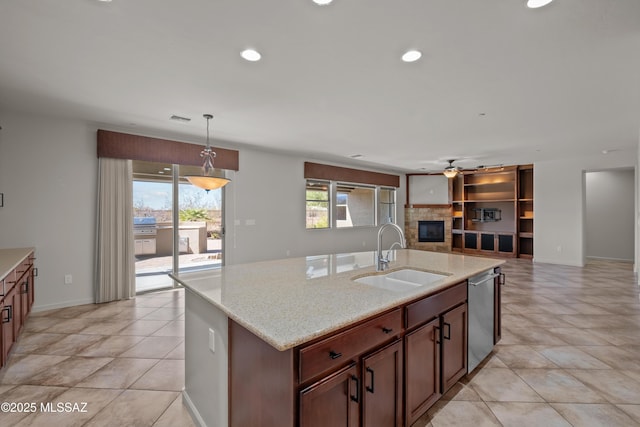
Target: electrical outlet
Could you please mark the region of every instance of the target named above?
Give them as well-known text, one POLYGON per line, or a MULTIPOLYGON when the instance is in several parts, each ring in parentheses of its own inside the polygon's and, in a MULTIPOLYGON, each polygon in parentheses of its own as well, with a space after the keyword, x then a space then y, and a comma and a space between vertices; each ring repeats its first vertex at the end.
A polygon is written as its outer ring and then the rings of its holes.
POLYGON ((67 286, 68 285, 72 284, 72 275, 70 274, 66 274, 64 277, 64 282, 67 286))

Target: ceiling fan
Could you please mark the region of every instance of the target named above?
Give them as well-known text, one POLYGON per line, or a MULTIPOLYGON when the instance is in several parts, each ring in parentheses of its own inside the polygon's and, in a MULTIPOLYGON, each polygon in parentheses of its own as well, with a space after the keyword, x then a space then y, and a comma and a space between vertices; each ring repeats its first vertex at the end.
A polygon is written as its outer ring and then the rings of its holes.
POLYGON ((449 159, 451 160, 447 160, 449 164, 448 166, 444 168, 443 173, 447 178, 454 178, 458 173, 462 173, 462 168, 453 165, 453 162, 457 159, 449 159))

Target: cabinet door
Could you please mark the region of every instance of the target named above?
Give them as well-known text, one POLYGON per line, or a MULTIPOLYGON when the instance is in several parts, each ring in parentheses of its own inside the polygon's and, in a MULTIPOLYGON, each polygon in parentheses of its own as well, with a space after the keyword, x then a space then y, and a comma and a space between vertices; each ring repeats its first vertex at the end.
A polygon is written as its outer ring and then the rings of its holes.
POLYGON ((16 340, 21 330, 23 324, 22 321, 22 305, 21 294, 20 292, 22 280, 17 284, 13 288, 5 298, 9 300, 12 305, 12 316, 14 335, 14 341, 16 340))
POLYGON ((498 248, 498 252, 504 254, 515 254, 514 235, 512 234, 498 234, 497 236, 498 248))
POLYGON ((323 427, 327 426, 338 427, 357 427, 359 423, 359 406, 361 398, 361 387, 356 364, 354 363, 349 366, 301 391, 300 396, 300 427, 323 427))
POLYGON ((3 303, 0 307, 0 319, 2 331, 2 359, 4 364, 6 362, 9 352, 13 344, 15 336, 14 330, 13 309, 12 305, 13 301, 12 295, 6 294, 3 303))
POLYGON ((467 371, 467 304, 465 303, 445 313, 442 317, 442 394, 446 393, 467 371))
POLYGON ((478 234, 475 232, 465 232, 464 235, 464 249, 473 250, 477 250, 478 246, 478 234))
POLYGON ((19 296, 21 307, 21 318, 20 320, 21 324, 24 324, 30 308, 29 301, 29 289, 31 286, 31 275, 32 274, 28 273, 21 279, 19 288, 18 289, 19 296))
POLYGON ((362 363, 363 399, 363 425, 369 427, 402 427, 402 374, 403 370, 402 341, 396 342, 364 358, 362 363))
POLYGON ((406 425, 411 425, 432 405, 440 398, 440 338, 439 317, 405 336, 405 409, 406 425))
POLYGON ((492 233, 481 233, 480 242, 480 249, 484 251, 494 252, 495 250, 495 235, 492 233))

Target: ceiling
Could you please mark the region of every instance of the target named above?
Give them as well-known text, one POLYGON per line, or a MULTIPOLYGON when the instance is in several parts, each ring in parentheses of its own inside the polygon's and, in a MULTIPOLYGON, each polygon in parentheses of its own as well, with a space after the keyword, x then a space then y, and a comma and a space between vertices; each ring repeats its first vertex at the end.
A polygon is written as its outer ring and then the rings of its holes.
POLYGON ((204 143, 206 126, 202 113, 212 113, 211 131, 214 145, 249 146, 301 154, 309 158, 407 172, 443 168, 450 157, 460 166, 527 163, 560 157, 637 148, 640 128, 640 0, 558 0, 540 9, 527 9, 525 0, 338 0, 327 6, 318 6, 310 0, 114 0, 108 3, 91 0, 22 0, 0 2, 0 108, 88 120, 98 126, 130 130, 135 133, 204 143), (249 46, 261 51, 262 61, 246 62, 238 53, 249 46), (399 57, 410 48, 421 50, 423 57, 415 63, 403 63, 399 57), (188 124, 169 120, 172 114, 193 118, 188 124))

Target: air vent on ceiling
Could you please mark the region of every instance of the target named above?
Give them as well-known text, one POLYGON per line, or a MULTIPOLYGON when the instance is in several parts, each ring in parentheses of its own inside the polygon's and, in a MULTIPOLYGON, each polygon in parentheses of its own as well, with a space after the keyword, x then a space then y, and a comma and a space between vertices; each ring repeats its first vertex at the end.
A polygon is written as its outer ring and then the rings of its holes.
POLYGON ((190 118, 174 115, 173 115, 170 117, 172 121, 173 120, 181 122, 190 122, 191 120, 190 118))

